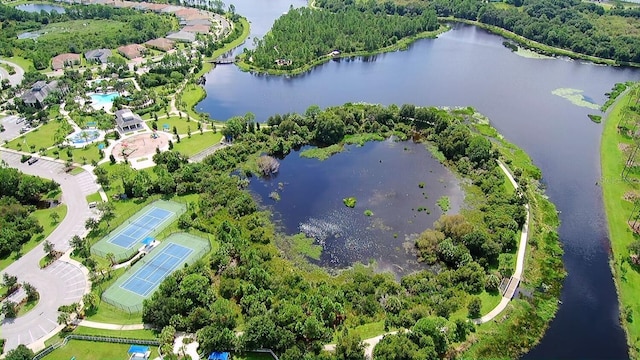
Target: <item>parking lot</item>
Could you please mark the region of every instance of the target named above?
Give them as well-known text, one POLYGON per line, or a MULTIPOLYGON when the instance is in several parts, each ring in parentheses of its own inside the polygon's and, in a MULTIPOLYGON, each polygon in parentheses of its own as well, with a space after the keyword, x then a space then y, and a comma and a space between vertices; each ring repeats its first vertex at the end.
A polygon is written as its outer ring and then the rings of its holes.
POLYGON ((6 140, 11 140, 15 138, 20 135, 20 129, 27 125, 25 121, 19 121, 19 117, 15 115, 11 115, 1 119, 0 122, 4 127, 6 131, 0 132, 0 139, 3 143, 6 140))

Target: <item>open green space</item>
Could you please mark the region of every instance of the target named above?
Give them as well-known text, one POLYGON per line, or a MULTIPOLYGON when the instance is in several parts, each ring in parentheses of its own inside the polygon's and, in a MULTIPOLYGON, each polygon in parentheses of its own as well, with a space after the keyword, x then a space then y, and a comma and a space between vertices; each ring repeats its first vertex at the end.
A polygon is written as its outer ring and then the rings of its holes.
POLYGON ((22 135, 6 144, 5 146, 11 149, 28 152, 36 152, 43 148, 46 149, 54 145, 55 141, 55 134, 61 126, 61 121, 53 120, 27 133, 22 135))
POLYGON ((102 200, 101 196, 99 192, 97 192, 86 196, 86 199, 88 203, 93 202, 101 202, 102 200))
POLYGON ((174 150, 179 152, 187 156, 191 156, 196 154, 214 145, 219 143, 222 138, 222 134, 209 131, 202 134, 199 132, 193 132, 191 138, 186 137, 182 137, 180 143, 174 142, 174 150))
POLYGON ((65 147, 63 148, 53 147, 45 151, 45 155, 53 158, 67 161, 70 160, 77 164, 86 165, 91 163, 100 161, 102 159, 100 150, 98 147, 97 143, 92 143, 81 148, 65 147))
MULTIPOLYGON (((631 358, 638 358, 640 351, 640 328, 637 324, 640 319, 640 274, 638 266, 633 264, 630 257, 629 245, 638 240, 638 236, 628 224, 633 222, 634 206, 634 201, 640 193, 640 186, 638 182, 640 175, 637 170, 637 165, 633 165, 625 179, 621 176, 630 152, 633 147, 637 145, 631 137, 626 135, 627 131, 619 127, 624 119, 630 117, 633 112, 628 109, 629 104, 635 104, 638 99, 638 92, 634 90, 628 92, 617 101, 604 121, 604 129, 601 144, 602 188, 613 258, 611 264, 618 292, 620 304, 620 320, 627 334, 627 339, 631 358)), ((634 88, 638 88, 637 83, 634 88)))
MULTIPOLYGON (((188 122, 186 117, 181 118, 177 116, 173 116, 168 118, 162 118, 158 119, 157 123, 158 131, 164 131, 164 125, 167 124, 169 133, 173 134, 173 128, 175 127, 181 137, 186 134, 190 130, 192 134, 196 133, 197 131, 198 122, 193 120, 193 118, 188 122)), ((151 128, 152 123, 154 120, 147 121, 147 125, 151 128)))
MULTIPOLYGON (((78 360, 94 360, 117 359, 128 359, 127 351, 129 350, 130 344, 126 344, 99 342, 95 342, 80 340, 70 340, 67 344, 55 350, 43 358, 45 360, 58 360, 74 358, 78 360)), ((158 356, 157 348, 153 347, 149 347, 152 352, 152 359, 158 356)))
MULTIPOLYGON (((44 231, 40 234, 34 235, 31 240, 22 246, 21 254, 26 254, 50 235, 65 217, 67 213, 67 206, 63 204, 53 208, 43 209, 39 209, 33 212, 30 216, 36 218, 41 226, 42 224, 44 231), (52 213, 56 213, 59 219, 58 221, 53 221, 51 215, 52 213)), ((8 257, 0 260, 0 270, 4 269, 12 263, 17 260, 15 253, 8 257)))
POLYGON ((199 113, 195 111, 195 106, 202 100, 206 97, 206 92, 202 86, 190 83, 185 86, 185 87, 181 93, 181 100, 185 103, 186 107, 186 111, 192 119, 200 119, 201 117, 199 113))

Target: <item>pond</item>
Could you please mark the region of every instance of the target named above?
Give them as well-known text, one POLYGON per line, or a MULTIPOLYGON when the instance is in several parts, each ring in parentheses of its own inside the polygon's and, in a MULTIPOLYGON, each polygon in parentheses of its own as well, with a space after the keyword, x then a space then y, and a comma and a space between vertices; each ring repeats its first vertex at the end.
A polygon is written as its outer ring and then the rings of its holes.
MULTIPOLYGON (((496 128, 510 141, 523 148, 542 170, 547 193, 560 211, 561 226, 559 230, 565 253, 563 260, 568 273, 561 296, 562 304, 543 341, 527 356, 533 358, 585 359, 590 358, 627 358, 626 340, 618 321, 618 301, 608 262, 609 251, 607 227, 602 208, 601 189, 595 184, 600 181, 599 146, 602 125, 591 122, 586 115, 599 111, 575 103, 556 93, 567 94, 556 90, 568 89, 582 101, 584 96, 599 105, 605 101, 605 95, 615 83, 640 79, 640 70, 602 66, 564 59, 534 59, 517 55, 502 45, 504 39, 472 26, 454 25, 454 29, 436 38, 417 41, 406 51, 384 54, 369 58, 329 62, 299 77, 256 76, 231 66, 219 66, 206 76, 207 97, 196 107, 219 120, 252 111, 261 122, 273 114, 304 110, 312 104, 327 106, 360 101, 385 104, 390 103, 444 106, 472 106, 489 117, 496 128)), ((269 1, 241 0, 232 2, 238 13, 247 15, 252 24, 259 25, 259 32, 289 8, 290 4, 304 7, 305 1, 269 1)))
POLYGON ((64 13, 65 11, 64 7, 54 5, 33 3, 29 3, 27 4, 23 4, 16 6, 16 9, 32 13, 36 12, 38 13, 42 11, 49 12, 54 11, 58 13, 64 13))
POLYGON ((250 189, 260 200, 274 211, 275 220, 287 234, 303 233, 313 239, 324 248, 318 265, 335 269, 348 267, 357 262, 367 263, 371 260, 377 262, 378 270, 391 271, 400 276, 425 267, 417 263, 413 245, 418 235, 431 226, 444 212, 435 202, 446 196, 451 207, 448 213, 458 213, 464 199, 464 194, 455 175, 433 157, 423 144, 388 140, 379 142, 370 142, 361 147, 354 145, 347 146, 346 150, 323 161, 300 157, 300 151, 293 152, 281 161, 279 172, 270 178, 251 180, 250 189), (353 209, 344 205, 343 198, 356 197, 356 205, 353 209), (277 192, 281 200, 275 201, 269 197, 272 192, 277 192), (364 214, 368 209, 373 215, 364 214))

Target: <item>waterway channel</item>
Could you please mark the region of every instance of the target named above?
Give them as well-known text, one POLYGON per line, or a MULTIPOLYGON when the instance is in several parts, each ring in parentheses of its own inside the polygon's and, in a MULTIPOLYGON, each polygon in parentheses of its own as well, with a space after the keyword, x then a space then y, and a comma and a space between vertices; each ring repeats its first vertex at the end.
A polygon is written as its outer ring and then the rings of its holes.
MULTIPOLYGON (((489 117, 496 128, 510 141, 525 149, 542 170, 548 194, 561 213, 560 237, 565 250, 564 263, 568 273, 561 296, 562 304, 543 341, 523 358, 530 359, 550 358, 559 359, 627 358, 626 342, 618 321, 618 302, 608 263, 609 243, 600 190, 599 145, 602 125, 593 123, 586 116, 599 111, 579 105, 553 93, 559 89, 572 89, 575 97, 600 104, 605 101, 605 94, 615 83, 640 79, 640 70, 601 66, 564 59, 535 59, 516 55, 502 45, 504 39, 472 26, 455 25, 453 29, 437 38, 418 41, 406 51, 383 54, 372 58, 335 61, 324 64, 301 76, 291 77, 258 76, 242 72, 230 65, 219 66, 207 75, 207 97, 196 107, 218 120, 252 111, 261 122, 274 113, 303 112, 309 105, 316 104, 322 107, 357 101, 387 104, 413 103, 419 105, 454 106, 472 106, 489 117)), ((260 37, 275 19, 289 8, 291 1, 279 0, 264 2, 253 0, 233 0, 237 13, 247 16, 260 37)), ((306 2, 296 1, 293 6, 304 6, 306 2)))

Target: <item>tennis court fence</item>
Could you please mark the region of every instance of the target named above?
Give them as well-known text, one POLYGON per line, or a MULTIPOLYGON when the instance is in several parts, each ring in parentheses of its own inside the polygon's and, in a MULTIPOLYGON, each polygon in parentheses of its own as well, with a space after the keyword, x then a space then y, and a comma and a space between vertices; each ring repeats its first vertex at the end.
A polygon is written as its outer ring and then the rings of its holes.
MULTIPOLYGON (((211 251, 211 243, 205 238, 184 232, 173 232, 163 242, 171 242, 191 248, 193 252, 186 258, 186 264, 192 264, 211 251)), ((142 298, 137 295, 123 289, 118 289, 118 291, 105 291, 100 298, 105 302, 129 314, 140 313, 143 309, 142 298), (140 297, 140 303, 135 305, 129 305, 126 299, 132 297, 140 297)), ((120 277, 112 287, 118 287, 131 277, 138 269, 144 266, 151 266, 155 268, 165 269, 153 263, 154 253, 159 252, 165 245, 161 244, 150 253, 143 257, 127 270, 127 272, 120 277)), ((170 271, 179 270, 182 266, 170 271)))

